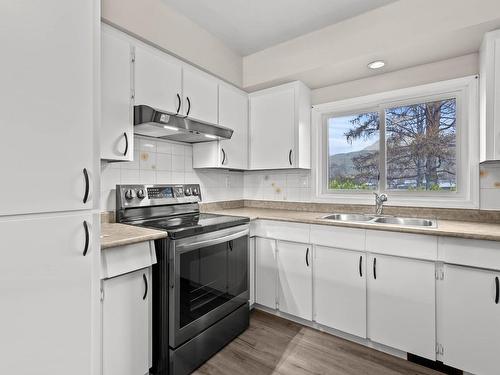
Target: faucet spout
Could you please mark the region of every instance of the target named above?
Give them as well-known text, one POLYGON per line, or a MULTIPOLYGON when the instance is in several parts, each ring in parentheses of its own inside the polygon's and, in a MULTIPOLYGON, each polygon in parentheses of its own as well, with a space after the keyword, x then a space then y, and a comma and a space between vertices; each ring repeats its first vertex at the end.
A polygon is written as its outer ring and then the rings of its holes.
POLYGON ((388 197, 386 193, 379 194, 375 192, 373 193, 375 196, 375 214, 378 215, 382 215, 383 213, 383 205, 388 199, 388 197))

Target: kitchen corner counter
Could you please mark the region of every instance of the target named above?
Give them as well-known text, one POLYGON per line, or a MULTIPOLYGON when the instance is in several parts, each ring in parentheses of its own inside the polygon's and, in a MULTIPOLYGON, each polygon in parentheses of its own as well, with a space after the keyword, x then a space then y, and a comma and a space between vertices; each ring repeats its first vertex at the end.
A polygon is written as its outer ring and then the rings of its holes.
POLYGON ((383 224, 352 222, 343 222, 321 219, 321 217, 329 214, 324 212, 315 212, 260 208, 237 208, 206 210, 205 212, 210 213, 248 217, 252 220, 269 220, 301 223, 337 226, 375 230, 380 230, 406 233, 423 234, 481 240, 500 241, 500 224, 445 220, 437 220, 437 228, 425 227, 418 227, 383 224))
POLYGON ((116 247, 131 244, 148 241, 159 239, 167 237, 167 232, 123 224, 115 223, 101 223, 101 249, 116 247))

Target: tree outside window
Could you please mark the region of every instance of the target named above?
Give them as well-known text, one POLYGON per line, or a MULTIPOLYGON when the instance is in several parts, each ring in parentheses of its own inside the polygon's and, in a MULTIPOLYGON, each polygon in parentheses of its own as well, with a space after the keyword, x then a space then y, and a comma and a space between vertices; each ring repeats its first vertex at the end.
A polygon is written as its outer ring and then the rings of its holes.
POLYGON ((328 121, 328 188, 335 190, 374 190, 379 188, 380 169, 385 168, 386 174, 385 189, 390 190, 417 191, 457 191, 456 166, 456 130, 457 108, 455 97, 443 100, 391 107, 377 112, 368 112, 338 117, 331 117, 328 121), (382 114, 385 120, 385 158, 380 158, 380 131, 382 114), (385 165, 381 166, 382 159, 385 159, 385 165))

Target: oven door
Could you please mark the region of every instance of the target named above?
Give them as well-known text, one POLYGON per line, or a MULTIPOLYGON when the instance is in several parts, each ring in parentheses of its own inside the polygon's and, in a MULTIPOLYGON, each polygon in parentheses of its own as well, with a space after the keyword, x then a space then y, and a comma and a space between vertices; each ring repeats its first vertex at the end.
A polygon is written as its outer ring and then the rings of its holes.
POLYGON ((248 301, 249 295, 248 253, 249 239, 249 228, 247 224, 235 227, 229 228, 183 239, 172 241, 169 250, 169 280, 170 284, 169 297, 169 346, 175 348, 201 332, 248 301))

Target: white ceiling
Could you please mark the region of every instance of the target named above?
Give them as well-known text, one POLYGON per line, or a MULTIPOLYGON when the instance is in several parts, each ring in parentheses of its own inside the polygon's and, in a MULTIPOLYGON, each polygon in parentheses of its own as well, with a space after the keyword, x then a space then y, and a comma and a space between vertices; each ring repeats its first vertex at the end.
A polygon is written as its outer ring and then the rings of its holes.
POLYGON ((397 0, 161 0, 166 4, 175 9, 220 39, 228 46, 241 55, 245 56, 296 37, 322 28, 390 3, 397 0))

